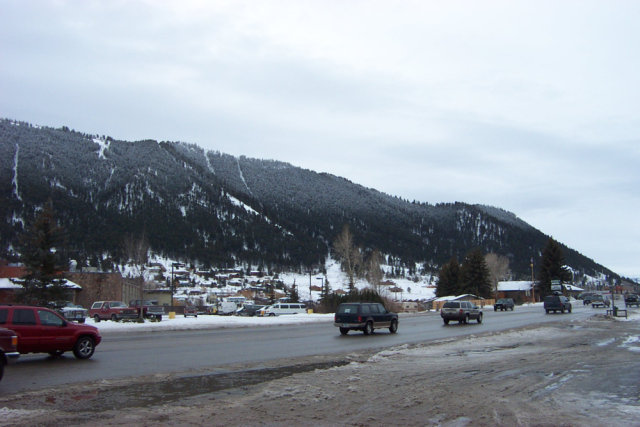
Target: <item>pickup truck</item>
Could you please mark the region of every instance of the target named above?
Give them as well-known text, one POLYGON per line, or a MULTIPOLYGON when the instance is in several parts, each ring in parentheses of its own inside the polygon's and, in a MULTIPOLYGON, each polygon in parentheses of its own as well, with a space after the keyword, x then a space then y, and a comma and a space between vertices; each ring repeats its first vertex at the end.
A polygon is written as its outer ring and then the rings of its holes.
POLYGON ((349 302, 340 304, 337 311, 334 316, 334 326, 338 327, 341 335, 347 335, 350 330, 360 330, 366 335, 370 335, 374 333, 374 329, 387 328, 392 334, 397 332, 398 326, 398 314, 389 311, 380 303, 349 302))
POLYGON ((636 307, 640 307, 640 297, 636 294, 629 294, 625 296, 625 305, 627 306, 631 306, 635 305, 636 307))
POLYGON ((140 313, 141 308, 142 309, 144 318, 152 319, 157 321, 161 321, 162 317, 165 313, 164 307, 159 305, 156 300, 130 300, 129 307, 135 308, 139 317, 140 313))
POLYGON ((4 366, 12 359, 17 359, 19 355, 17 351, 17 335, 14 331, 3 328, 0 328, 0 380, 2 379, 4 371, 4 366))
POLYGON ((95 322, 99 322, 102 320, 106 320, 119 321, 125 319, 136 319, 138 316, 138 312, 135 308, 131 308, 121 301, 95 301, 89 310, 89 316, 93 318, 95 322))

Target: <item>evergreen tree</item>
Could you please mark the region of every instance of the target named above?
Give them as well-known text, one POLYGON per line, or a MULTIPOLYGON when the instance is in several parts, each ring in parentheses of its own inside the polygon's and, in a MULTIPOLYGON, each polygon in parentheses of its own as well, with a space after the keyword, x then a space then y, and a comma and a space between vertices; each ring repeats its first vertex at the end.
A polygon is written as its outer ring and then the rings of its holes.
POLYGON ((466 256, 461 270, 462 276, 462 292, 476 295, 483 298, 490 298, 492 295, 492 290, 490 277, 490 273, 483 254, 480 249, 475 249, 466 256))
POLYGON ((299 303, 299 296, 297 288, 297 286, 294 281, 294 283, 291 289, 289 298, 291 302, 297 303, 298 301, 299 303))
POLYGON ((448 263, 443 265, 439 273, 439 277, 436 290, 436 296, 440 297, 459 294, 461 289, 461 275, 460 266, 456 258, 454 256, 448 263))
POLYGON ((63 285, 67 282, 60 274, 68 269, 68 262, 64 255, 64 236, 62 228, 58 225, 53 215, 53 209, 51 200, 49 200, 35 220, 32 226, 28 228, 22 239, 22 255, 21 259, 27 271, 23 284, 24 291, 19 298, 23 303, 38 305, 45 305, 53 300, 66 300, 67 288, 63 285))
POLYGON ((559 243, 550 237, 543 251, 540 267, 538 272, 539 290, 541 298, 551 293, 551 280, 560 280, 563 282, 569 282, 571 279, 571 274, 565 265, 565 261, 563 253, 559 243))

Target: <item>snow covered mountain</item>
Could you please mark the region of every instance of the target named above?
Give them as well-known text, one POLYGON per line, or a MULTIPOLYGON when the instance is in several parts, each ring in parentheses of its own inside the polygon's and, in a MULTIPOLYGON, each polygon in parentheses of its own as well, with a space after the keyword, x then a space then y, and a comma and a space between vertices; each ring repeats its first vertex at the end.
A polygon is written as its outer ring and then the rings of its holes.
MULTIPOLYGON (((151 140, 130 142, 63 129, 46 128, 3 119, 0 124, 0 256, 11 257, 18 246, 20 233, 49 198, 53 201, 56 217, 67 232, 70 256, 90 265, 103 265, 120 261, 123 255, 123 242, 127 236, 145 236, 154 252, 169 257, 211 266, 229 266, 243 263, 268 269, 303 269, 323 265, 334 239, 345 224, 349 224, 357 244, 367 250, 377 249, 387 256, 387 263, 411 272, 419 263, 435 270, 454 255, 460 259, 475 247, 509 257, 512 271, 523 278, 530 277, 530 258, 538 259, 549 237, 512 214, 496 207, 455 203, 434 205, 406 201, 357 184, 333 175, 302 169, 283 162, 236 157, 179 142, 159 142, 151 140)), ((599 271, 611 272, 578 252, 563 246, 566 262, 576 270, 589 274, 599 271)))

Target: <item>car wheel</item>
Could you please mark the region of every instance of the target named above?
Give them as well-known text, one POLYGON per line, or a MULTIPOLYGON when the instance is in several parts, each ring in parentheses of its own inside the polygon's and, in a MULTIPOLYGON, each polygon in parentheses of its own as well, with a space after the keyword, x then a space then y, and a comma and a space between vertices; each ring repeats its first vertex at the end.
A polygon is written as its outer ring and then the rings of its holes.
POLYGON ((477 319, 477 323, 479 324, 482 323, 482 317, 483 317, 482 313, 480 313, 477 319))
POLYGON ((565 310, 563 306, 561 309, 561 314, 564 314, 565 312, 565 310))
POLYGON ((95 350, 95 343, 92 337, 86 336, 81 336, 77 341, 73 349, 74 356, 79 359, 86 359, 90 358, 93 354, 95 350))
POLYGON ((116 321, 118 320, 116 315, 114 314, 111 315, 111 319, 112 321, 116 321))
POLYGON ((514 307, 511 307, 511 311, 514 311, 514 307))
POLYGON ((274 317, 275 315, 275 313, 270 313, 269 316, 274 317))
POLYGON ((96 314, 94 317, 94 321, 97 323, 99 323, 101 319, 100 319, 99 315, 96 314))
POLYGON ((395 333, 397 332, 398 326, 398 321, 394 319, 391 322, 389 329, 390 333, 394 334, 395 333))
POLYGON ((494 306, 494 312, 497 311, 497 310, 494 306))
POLYGON ((347 328, 343 328, 341 327, 339 328, 341 335, 347 335, 349 331, 349 329, 347 328))
POLYGON ((469 322, 469 315, 467 314, 462 321, 463 324, 468 324, 469 322))
POLYGON ((449 319, 443 319, 443 321, 444 325, 448 325, 449 323, 449 319))
POLYGON ((572 312, 572 308, 570 306, 568 309, 568 313, 571 313, 572 312))
POLYGON ((373 323, 371 322, 367 322, 365 325, 364 330, 364 334, 367 335, 373 334, 374 329, 373 327, 373 323))
POLYGON ((0 360, 0 380, 2 379, 4 370, 4 362, 0 360))
POLYGON ((550 310, 548 309, 545 310, 547 315, 548 314, 550 313, 550 310))

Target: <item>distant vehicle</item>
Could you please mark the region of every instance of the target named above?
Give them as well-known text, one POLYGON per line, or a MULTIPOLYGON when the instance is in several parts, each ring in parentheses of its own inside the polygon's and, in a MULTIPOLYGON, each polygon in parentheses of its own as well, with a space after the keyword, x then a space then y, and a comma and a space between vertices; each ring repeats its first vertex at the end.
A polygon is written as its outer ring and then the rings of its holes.
POLYGON ((596 308, 601 307, 601 308, 608 307, 611 305, 611 301, 607 298, 606 299, 603 295, 597 294, 596 294, 591 297, 590 305, 591 303, 592 308, 596 308))
POLYGON ((545 296, 543 304, 546 313, 549 314, 552 310, 555 314, 558 310, 562 313, 566 312, 571 313, 572 309, 572 306, 568 298, 562 295, 554 294, 545 296))
POLYGON ((635 305, 636 307, 640 307, 640 297, 636 294, 627 294, 625 297, 625 302, 626 306, 631 306, 635 305))
POLYGON ((235 313, 237 311, 238 307, 236 303, 231 301, 223 301, 218 304, 217 310, 217 314, 222 315, 231 315, 235 313))
POLYGON ((79 323, 84 323, 86 318, 88 315, 88 310, 79 305, 74 304, 70 301, 56 301, 49 303, 50 308, 51 308, 57 311, 65 317, 65 319, 78 322, 79 323))
POLYGON ((16 359, 19 357, 19 353, 17 350, 17 345, 18 339, 17 335, 14 331, 3 328, 0 328, 0 380, 3 378, 4 368, 10 360, 16 359))
POLYGON ((380 303, 349 302, 351 303, 341 303, 334 317, 334 326, 339 328, 341 335, 347 335, 350 330, 360 330, 366 335, 373 334, 375 329, 388 328, 390 333, 396 333, 398 328, 398 314, 389 311, 380 303))
POLYGON ((58 313, 50 309, 42 307, 15 305, 0 306, 0 325, 14 331, 18 337, 17 350, 20 354, 33 353, 48 353, 53 356, 59 356, 68 351, 73 351, 74 356, 79 359, 89 359, 93 354, 96 347, 101 341, 101 335, 96 327, 88 325, 83 325, 67 321, 58 313))
POLYGON ((244 306, 236 311, 235 314, 241 316, 256 316, 258 311, 264 307, 264 306, 260 305, 250 304, 245 304, 244 306))
POLYGON ((264 316, 291 315, 292 314, 303 314, 307 312, 305 304, 299 303, 278 303, 270 306, 264 309, 263 317, 264 316))
POLYGON ((588 305, 590 304, 592 300, 594 295, 599 295, 591 292, 587 292, 589 293, 583 293, 578 296, 578 299, 580 299, 583 301, 583 305, 588 305))
POLYGON ((198 310, 196 306, 192 305, 185 305, 183 313, 185 318, 189 316, 192 316, 197 318, 198 314, 198 310))
POLYGON ((163 306, 158 305, 158 302, 154 300, 136 300, 131 300, 129 303, 129 307, 135 308, 139 317, 141 308, 143 311, 143 317, 160 321, 162 320, 162 316, 165 314, 165 310, 163 306))
POLYGON ((504 311, 509 310, 513 311, 514 309, 515 304, 513 299, 511 298, 499 298, 494 305, 494 311, 498 311, 499 310, 504 311))
POLYGON ((106 320, 119 321, 123 319, 134 319, 138 318, 138 311, 136 308, 128 307, 123 301, 98 301, 93 303, 89 311, 89 315, 97 322, 101 320, 106 320))
POLYGON ((483 314, 481 309, 470 301, 447 301, 445 303, 440 311, 441 316, 445 325, 447 325, 452 320, 457 321, 462 324, 468 324, 470 320, 475 319, 478 323, 482 323, 483 318, 483 314))

